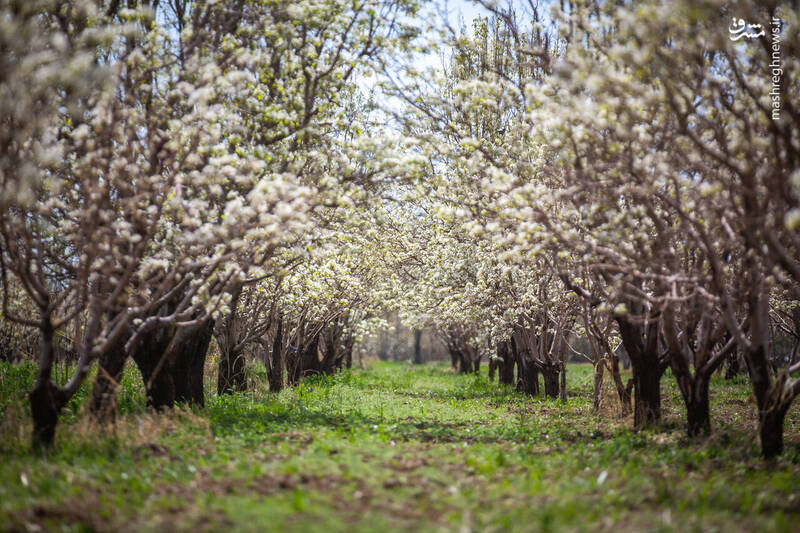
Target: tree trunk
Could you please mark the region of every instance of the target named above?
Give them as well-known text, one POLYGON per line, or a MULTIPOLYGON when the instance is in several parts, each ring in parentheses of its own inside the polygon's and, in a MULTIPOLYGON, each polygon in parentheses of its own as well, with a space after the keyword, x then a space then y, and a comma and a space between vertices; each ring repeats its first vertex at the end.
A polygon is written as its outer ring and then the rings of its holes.
POLYGON ((514 385, 514 367, 515 363, 513 354, 509 342, 504 342, 501 346, 503 349, 498 348, 501 359, 499 366, 499 373, 498 378, 501 383, 508 385, 514 385))
MULTIPOLYGON (((246 369, 246 358, 244 354, 244 347, 239 344, 240 335, 237 330, 241 320, 233 310, 218 326, 216 333, 217 344, 220 350, 220 357, 217 372, 217 395, 229 394, 247 390, 246 369)), ((239 289, 233 292, 232 300, 235 305, 241 293, 239 289)))
POLYGON ((691 398, 686 403, 687 414, 688 434, 691 437, 710 432, 709 390, 709 380, 702 376, 695 376, 694 382, 691 391, 691 398))
POLYGON ((454 371, 458 369, 460 358, 456 350, 451 347, 448 342, 448 351, 450 355, 451 359, 451 366, 454 371))
POLYGON ((101 354, 98 359, 98 367, 93 386, 89 406, 92 419, 100 425, 113 424, 118 413, 117 402, 120 382, 123 374, 124 368, 129 356, 125 349, 126 344, 132 335, 132 331, 128 329, 125 333, 121 334, 118 339, 101 354))
POLYGON ((172 378, 168 371, 161 369, 169 364, 165 357, 165 353, 170 343, 170 338, 173 333, 173 328, 165 326, 153 330, 145 334, 138 346, 131 355, 142 376, 145 390, 147 406, 158 409, 173 405, 175 396, 172 378))
MULTIPOLYGON (((510 349, 510 361, 516 364, 517 374, 516 387, 517 391, 525 393, 532 396, 538 394, 538 375, 533 368, 533 365, 526 360, 526 354, 520 351, 513 336, 512 336, 509 343, 510 349)), ((509 367, 504 367, 504 372, 509 367)))
POLYGON ((619 367, 619 358, 614 355, 611 357, 609 362, 612 376, 620 403, 623 417, 627 415, 631 412, 631 393, 633 385, 633 380, 629 379, 627 386, 623 384, 619 367))
POLYGON ((290 386, 297 384, 300 378, 301 368, 300 347, 294 346, 290 344, 285 355, 286 359, 287 381, 290 386))
POLYGON ((283 326, 282 319, 278 318, 276 327, 276 331, 274 339, 268 372, 269 392, 279 392, 283 389, 284 373, 284 365, 282 348, 283 336, 283 326))
POLYGON ((783 452, 783 425, 785 416, 787 409, 777 404, 771 409, 761 412, 759 418, 761 446, 762 446, 762 454, 765 459, 772 459, 779 455, 783 452))
POLYGON ((204 367, 214 328, 214 322, 209 320, 182 342, 171 369, 175 390, 175 401, 190 403, 200 407, 204 407, 204 367))
POLYGON ((524 354, 517 353, 516 361, 518 372, 518 378, 517 389, 531 396, 536 396, 540 393, 539 382, 539 370, 532 361, 526 361, 524 354))
POLYGON ((785 392, 786 383, 789 378, 787 374, 783 373, 773 380, 770 374, 769 364, 765 351, 765 343, 755 342, 751 350, 744 352, 759 410, 759 428, 762 450, 762 456, 766 459, 772 459, 781 454, 783 450, 783 421, 794 396, 785 392))
POLYGON ((457 351, 459 363, 458 370, 460 374, 465 374, 469 373, 472 369, 472 362, 468 359, 468 355, 462 350, 457 351))
POLYGON ((355 341, 355 335, 351 332, 349 337, 345 345, 344 364, 347 369, 352 368, 353 358, 353 352, 355 341))
POLYGON ((159 410, 173 406, 175 399, 175 389, 171 374, 165 367, 167 363, 158 364, 165 355, 165 348, 157 344, 150 346, 144 346, 135 352, 133 358, 141 374, 145 385, 146 401, 147 406, 159 410))
POLYGON ((545 395, 552 398, 557 398, 559 395, 559 370, 557 366, 553 365, 549 365, 540 369, 544 380, 545 395))
POLYGON ((320 373, 319 363, 320 364, 318 353, 319 351, 319 346, 320 334, 318 333, 313 338, 304 348, 300 357, 300 363, 299 376, 304 377, 312 374, 316 374, 320 373))
POLYGON ((61 391, 51 379, 35 384, 29 396, 34 427, 33 431, 33 449, 40 450, 51 447, 54 440, 56 426, 61 409, 66 403, 66 399, 61 391))
POLYGON ((389 353, 388 355, 389 347, 389 340, 386 331, 381 332, 378 354, 379 360, 384 361, 389 360, 389 353))
POLYGON ((526 361, 520 357, 517 361, 518 377, 517 389, 522 392, 531 396, 535 396, 539 394, 539 373, 532 362, 526 361))
POLYGON ((593 411, 595 412, 599 411, 602 398, 602 391, 605 366, 603 360, 596 360, 594 364, 593 401, 593 411))
POLYGON ((192 402, 200 406, 204 406, 203 369, 214 323, 206 320, 200 326, 177 332, 171 327, 159 328, 146 337, 132 355, 143 377, 147 399, 147 405, 158 410, 173 407, 176 401, 192 402))
POLYGON ((633 364, 634 393, 634 427, 639 428, 652 426, 660 420, 661 416, 660 393, 660 380, 662 373, 661 369, 654 365, 637 365, 633 364))
POLYGON ((233 353, 229 352, 221 356, 218 366, 218 384, 217 391, 218 395, 226 394, 230 394, 247 390, 246 369, 246 358, 243 353, 233 353))
POLYGON ((421 349, 421 339, 422 331, 418 329, 414 331, 414 364, 423 364, 421 349))
MULTIPOLYGON (((625 316, 620 316, 617 320, 624 348, 630 359, 633 374, 634 402, 634 428, 644 428, 655 424, 661 419, 660 396, 660 380, 666 367, 660 360, 658 352, 658 321, 651 318, 646 326, 638 321, 631 320, 625 316)), ((639 317, 643 312, 642 307, 631 303, 631 309, 639 308, 639 317)))
MULTIPOLYGON (((773 382, 770 373, 769 364, 766 353, 766 343, 761 334, 760 338, 754 338, 752 348, 745 351, 745 358, 756 398, 759 414, 759 427, 762 449, 762 454, 765 459, 772 459, 781 453, 783 448, 783 420, 785 412, 781 410, 780 396, 776 394, 779 389, 778 385, 782 388, 783 382, 773 382)), ((760 337, 758 328, 754 327, 753 337, 760 337)), ((756 317, 757 321, 762 317, 756 317)))
POLYGON ((318 367, 320 373, 325 374, 332 374, 336 371, 338 366, 337 359, 337 353, 336 346, 339 342, 341 333, 332 329, 337 326, 331 326, 324 338, 325 343, 324 354, 321 362, 318 367))
POLYGON ((730 380, 741 374, 743 371, 741 361, 741 357, 738 350, 734 350, 726 357, 726 364, 725 379, 730 380))
POLYGON ((43 313, 42 322, 39 329, 39 365, 37 379, 29 395, 33 424, 32 442, 34 450, 43 450, 51 447, 54 440, 56 427, 61 409, 66 404, 67 398, 51 379, 52 369, 54 358, 54 337, 55 331, 48 316, 43 313))
POLYGON ((522 393, 531 394, 529 391, 529 383, 527 363, 520 358, 516 361, 517 369, 517 373, 515 387, 517 391, 522 393))
POLYGON ((102 424, 109 424, 115 421, 117 413, 117 400, 119 385, 127 358, 124 348, 124 343, 121 345, 115 346, 101 355, 98 361, 98 369, 92 389, 92 395, 90 401, 90 412, 95 422, 102 424))
MULTIPOLYGON (((716 363, 711 366, 705 363, 711 354, 711 345, 707 346, 707 352, 696 351, 690 354, 688 348, 682 348, 679 342, 671 311, 667 311, 664 315, 665 332, 664 336, 668 345, 671 368, 677 382, 686 408, 688 437, 693 437, 710 431, 709 398, 709 380, 717 365, 721 364, 722 359, 718 359, 716 363), (692 376, 691 367, 694 363, 695 370, 692 376)), ((698 341, 701 345, 705 343, 698 341)))

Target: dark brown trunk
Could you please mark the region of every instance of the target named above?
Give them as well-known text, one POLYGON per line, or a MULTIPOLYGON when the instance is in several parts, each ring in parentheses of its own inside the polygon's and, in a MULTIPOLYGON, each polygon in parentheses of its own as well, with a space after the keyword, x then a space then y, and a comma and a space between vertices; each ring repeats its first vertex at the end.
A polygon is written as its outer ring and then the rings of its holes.
POLYGON ((649 427, 656 424, 661 419, 660 388, 660 380, 662 373, 661 369, 655 365, 638 365, 634 364, 633 369, 634 391, 634 427, 639 428, 649 427))
POLYGON ((762 456, 766 459, 772 459, 779 455, 783 452, 783 425, 785 416, 787 409, 780 406, 777 406, 767 411, 761 413, 759 417, 760 435, 762 450, 762 456))
POLYGON ((284 365, 282 348, 283 336, 283 326, 282 319, 278 318, 276 327, 276 331, 273 343, 272 351, 268 373, 269 390, 272 392, 280 392, 283 388, 283 381, 284 365))
MULTIPOLYGON (((670 326, 665 336, 669 345, 670 363, 674 375, 678 384, 687 412, 687 430, 689 437, 693 437, 710 432, 709 393, 709 380, 724 359, 720 358, 712 360, 707 359, 712 355, 708 346, 708 352, 697 352, 693 353, 694 363, 687 352, 680 348, 674 326, 670 326), (691 363, 697 366, 693 376, 691 372, 691 363)), ((664 324, 672 324, 671 315, 666 315, 664 324)))
POLYGON ((480 369, 481 361, 482 357, 478 354, 473 361, 473 371, 476 375, 480 374, 480 369))
POLYGON ((594 364, 593 396, 593 411, 598 412, 600 407, 602 398, 602 391, 605 366, 603 360, 596 360, 594 364))
POLYGON ((133 352, 132 357, 142 376, 145 388, 147 406, 159 410, 173 406, 175 399, 175 389, 173 379, 168 369, 169 363, 166 352, 170 343, 170 339, 173 334, 173 328, 163 327, 148 333, 133 352))
POLYGON ((204 385, 203 380, 205 360, 214 329, 214 320, 203 319, 191 327, 179 328, 168 325, 157 327, 145 333, 130 355, 139 369, 143 379, 147 401, 147 406, 159 410, 173 407, 176 401, 190 403, 201 407, 204 406, 204 385))
MULTIPOLYGON (((658 352, 658 322, 651 317, 647 325, 623 316, 617 317, 617 321, 625 350, 630 359, 633 375, 634 401, 634 428, 641 428, 648 427, 656 424, 661 419, 660 396, 660 380, 666 367, 660 360, 658 352)), ((640 305, 632 304, 630 308, 639 310, 637 316, 641 317, 643 312, 640 305)))
POLYGON ((526 362, 522 359, 518 359, 516 363, 517 369, 517 373, 515 387, 517 391, 522 393, 531 394, 528 389, 530 381, 528 377, 528 367, 526 362))
POLYGON ((175 401, 193 404, 200 407, 204 407, 204 370, 206 358, 213 333, 214 325, 213 320, 202 325, 183 342, 182 342, 171 369, 175 390, 175 401))
POLYGON ((417 329, 418 330, 414 330, 414 364, 423 364, 421 349, 421 341, 422 331, 417 329))
POLYGON ((539 384, 539 371, 532 361, 526 360, 525 353, 518 351, 515 342, 512 337, 512 352, 516 361, 518 373, 517 386, 517 390, 532 396, 538 395, 540 391, 539 384))
POLYGON ((673 346, 670 350, 670 364, 686 408, 687 418, 687 430, 689 438, 710 431, 710 424, 708 394, 708 380, 701 374, 696 371, 694 377, 691 373, 688 360, 680 350, 675 345, 678 341, 672 341, 673 346))
POLYGON ((512 350, 509 342, 505 342, 498 348, 501 359, 499 366, 499 375, 498 377, 501 384, 514 385, 514 367, 515 363, 512 350))
POLYGON ((620 402, 622 414, 627 416, 631 411, 631 393, 633 385, 633 380, 629 379, 627 386, 623 384, 619 367, 619 358, 614 355, 609 359, 612 377, 618 397, 620 402))
POLYGON ((523 357, 518 355, 517 363, 518 375, 517 390, 531 396, 535 396, 539 394, 539 373, 533 363, 523 359, 523 357))
POLYGON ((300 352, 300 347, 290 345, 285 355, 286 359, 287 381, 290 386, 298 383, 299 381, 301 369, 300 352))
POLYGON ((355 336, 351 333, 349 337, 345 346, 344 363, 345 367, 348 369, 352 368, 353 356, 352 357, 355 341, 355 336))
MULTIPOLYGON (((217 371, 217 394, 220 395, 246 391, 247 387, 245 347, 240 345, 238 329, 241 320, 234 310, 219 324, 216 333, 216 338, 220 353, 217 371)), ((231 297, 235 306, 241 291, 236 289, 231 297)))
POLYGON ((320 372, 324 374, 333 374, 337 369, 339 365, 337 364, 336 349, 335 345, 332 343, 326 347, 325 354, 324 354, 322 363, 320 366, 320 372))
POLYGON ((133 357, 141 374, 145 385, 146 401, 147 406, 159 410, 172 407, 175 401, 175 388, 171 374, 166 367, 168 363, 158 364, 164 355, 165 347, 154 345, 137 349, 133 357))
POLYGON ((788 377, 785 373, 778 376, 774 381, 771 377, 769 366, 765 351, 765 343, 755 343, 752 349, 745 352, 745 357, 757 402, 759 413, 759 428, 762 450, 762 456, 766 459, 772 459, 781 454, 783 450, 783 425, 784 419, 793 398, 785 396, 784 391, 785 384, 788 377))
POLYGON ((30 393, 29 397, 33 421, 33 449, 40 450, 50 448, 53 444, 57 422, 61 410, 66 403, 66 399, 61 391, 52 380, 48 379, 43 381, 38 381, 30 393))
POLYGON ((220 357, 218 365, 218 382, 217 391, 218 395, 226 394, 230 394, 247 390, 246 369, 246 358, 243 353, 234 354, 229 352, 220 357))
POLYGON ((458 352, 448 345, 448 351, 450 355, 451 359, 451 365, 452 369, 457 371, 460 359, 458 352))
POLYGON ((542 377, 543 375, 545 395, 552 398, 557 398, 559 395, 559 369, 556 365, 551 365, 541 369, 542 377))
POLYGON ((777 456, 782 450, 782 416, 780 417, 781 423, 778 424, 777 402, 771 400, 773 394, 769 365, 765 351, 765 343, 754 342, 752 349, 745 351, 745 357, 759 411, 759 428, 762 446, 762 455, 767 459, 777 456))
POLYGON ((130 330, 121 336, 99 356, 97 373, 93 385, 89 406, 91 415, 94 421, 101 425, 114 424, 117 414, 117 397, 119 390, 119 386, 128 357, 125 346, 131 335, 130 330))
POLYGON ((460 374, 465 374, 469 373, 472 369, 472 364, 469 360, 467 354, 460 350, 456 353, 458 353, 458 357, 459 363, 458 370, 460 374))
POLYGON ((321 374, 331 374, 336 371, 339 365, 337 361, 337 353, 336 346, 340 339, 340 335, 333 331, 329 331, 325 339, 325 347, 322 360, 318 367, 321 374))
MULTIPOLYGON (((530 370, 524 354, 520 352, 513 336, 512 336, 509 343, 510 353, 509 357, 514 363, 516 365, 517 373, 515 386, 517 391, 529 394, 533 394, 530 390, 531 381, 529 377, 530 370)), ((538 377, 536 384, 538 388, 538 377)))
POLYGON ((304 348, 301 354, 300 361, 299 376, 303 377, 314 374, 320 373, 319 363, 320 364, 318 353, 319 351, 319 334, 316 334, 304 348))
POLYGON ((389 360, 389 342, 388 335, 384 330, 381 334, 378 352, 378 356, 379 360, 384 361, 389 360))
POLYGON ((762 450, 762 456, 766 459, 773 459, 783 452, 783 420, 797 392, 787 388, 788 375, 785 371, 773 378, 770 372, 769 351, 770 344, 769 325, 769 291, 764 285, 764 281, 758 265, 753 264, 753 258, 747 258, 745 264, 749 268, 747 302, 749 342, 743 344, 739 338, 739 347, 742 351, 752 385, 759 413, 759 428, 762 450))
POLYGON ((686 403, 688 431, 688 436, 693 437, 702 434, 710 433, 709 391, 709 383, 707 379, 696 377, 693 384, 691 398, 686 403))
POLYGON ((127 358, 123 346, 117 346, 101 355, 98 361, 98 368, 92 390, 92 395, 90 401, 90 412, 94 420, 100 424, 109 424, 115 421, 117 413, 117 398, 119 385, 127 358))
POLYGON ((741 357, 738 350, 732 350, 732 352, 727 356, 726 361, 725 379, 730 380, 743 373, 743 370, 741 362, 741 357))
POLYGON ((43 314, 42 323, 39 330, 39 366, 37 379, 29 395, 33 424, 32 444, 35 450, 44 450, 52 447, 59 415, 67 400, 66 396, 51 379, 52 367, 54 359, 54 337, 55 331, 49 318, 43 314))

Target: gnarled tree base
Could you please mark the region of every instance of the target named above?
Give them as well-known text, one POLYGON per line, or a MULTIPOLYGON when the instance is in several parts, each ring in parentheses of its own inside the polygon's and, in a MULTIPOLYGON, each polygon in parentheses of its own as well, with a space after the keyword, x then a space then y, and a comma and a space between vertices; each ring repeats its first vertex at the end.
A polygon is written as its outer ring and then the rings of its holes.
POLYGON ((47 379, 36 383, 29 396, 34 427, 33 432, 33 449, 38 450, 43 450, 52 446, 59 414, 66 403, 66 397, 52 380, 47 379))

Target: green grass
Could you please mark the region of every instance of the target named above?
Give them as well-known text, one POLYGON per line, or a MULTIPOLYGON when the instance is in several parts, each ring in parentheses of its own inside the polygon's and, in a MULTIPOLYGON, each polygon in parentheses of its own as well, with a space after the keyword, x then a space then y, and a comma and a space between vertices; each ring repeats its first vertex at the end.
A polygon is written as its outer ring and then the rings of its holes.
POLYGON ((630 432, 630 420, 618 418, 610 388, 600 415, 590 412, 591 367, 573 365, 568 372, 568 402, 525 397, 480 377, 454 375, 446 366, 374 363, 369 368, 306 381, 275 396, 261 390, 222 398, 210 394, 204 411, 180 410, 162 416, 144 412, 140 380, 132 368, 126 372, 120 402, 122 415, 115 431, 100 431, 86 423, 83 391, 71 404, 58 431, 56 448, 45 460, 30 455, 24 390, 33 379, 32 367, 0 366, 0 406, 4 420, 0 437, 0 530, 115 531, 235 530, 240 531, 473 531, 669 531, 793 531, 800 525, 800 411, 795 405, 786 422, 786 451, 779 461, 767 465, 758 458, 754 413, 747 382, 716 380, 712 387, 712 435, 692 442, 684 437, 681 400, 671 377, 663 379, 664 423, 658 430, 630 432))

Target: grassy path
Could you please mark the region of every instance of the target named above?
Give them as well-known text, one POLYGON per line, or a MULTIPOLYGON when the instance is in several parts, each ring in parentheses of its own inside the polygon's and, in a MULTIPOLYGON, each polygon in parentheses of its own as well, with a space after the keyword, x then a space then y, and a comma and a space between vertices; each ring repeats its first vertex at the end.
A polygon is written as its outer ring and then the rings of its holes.
MULTIPOLYGON (((101 434, 85 425, 84 417, 68 416, 59 430, 57 451, 43 462, 31 456, 20 438, 28 428, 21 413, 26 376, 13 379, 11 367, 0 368, 4 419, 0 441, 0 530, 191 531, 382 531, 639 531, 643 530, 796 531, 800 526, 800 413, 796 405, 787 419, 787 453, 773 466, 761 463, 752 430, 755 422, 747 384, 716 382, 712 387, 712 436, 694 443, 682 437, 680 400, 670 378, 664 380, 665 425, 660 430, 641 433, 628 432, 629 421, 615 417, 612 406, 598 416, 590 413, 590 367, 573 367, 568 371, 570 394, 568 403, 526 398, 479 377, 454 375, 446 366, 376 363, 366 370, 310 380, 277 396, 261 392, 226 398, 209 397, 207 409, 154 416, 141 411, 135 373, 128 372, 121 401, 123 415, 115 434, 101 434)), ((71 409, 81 412, 80 401, 71 409)))

